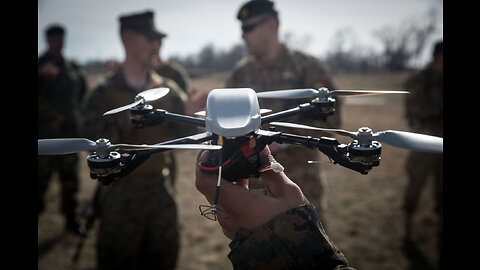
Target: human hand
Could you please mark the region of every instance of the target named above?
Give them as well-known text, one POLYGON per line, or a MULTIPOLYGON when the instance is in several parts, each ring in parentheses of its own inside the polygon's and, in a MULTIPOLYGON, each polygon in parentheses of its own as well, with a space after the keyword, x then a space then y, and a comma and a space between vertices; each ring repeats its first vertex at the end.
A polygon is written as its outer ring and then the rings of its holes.
MULTIPOLYGON (((297 206, 309 203, 298 186, 287 177, 283 172, 277 173, 271 170, 262 173, 261 178, 264 184, 265 189, 256 189, 250 190, 248 186, 248 179, 243 179, 233 183, 222 179, 217 205, 218 210, 217 217, 224 234, 232 240, 239 228, 243 228, 249 230, 253 230, 259 227, 275 216, 297 206)), ((196 173, 196 187, 207 199, 211 203, 213 203, 218 175, 204 174, 197 166, 196 173)), ((259 155, 261 164, 266 165, 275 161, 267 145, 259 155)), ((201 162, 207 162, 210 157, 210 152, 206 150, 200 152, 197 158, 197 164, 201 162)))
POLYGON ((58 76, 58 75, 60 72, 59 68, 56 66, 51 62, 48 62, 39 68, 39 73, 45 76, 54 77, 58 76))
POLYGON ((206 102, 208 95, 208 93, 200 93, 199 95, 199 92, 197 88, 192 88, 188 95, 188 100, 186 101, 184 106, 186 115, 192 116, 197 112, 203 110, 206 106, 206 102))

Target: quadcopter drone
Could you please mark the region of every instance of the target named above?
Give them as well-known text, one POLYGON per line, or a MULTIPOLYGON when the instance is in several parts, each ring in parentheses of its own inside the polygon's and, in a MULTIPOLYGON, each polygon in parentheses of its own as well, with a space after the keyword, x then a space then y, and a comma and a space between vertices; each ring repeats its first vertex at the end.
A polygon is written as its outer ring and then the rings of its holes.
MULTIPOLYGON (((140 127, 153 126, 158 125, 167 120, 190 124, 205 128, 206 132, 152 145, 111 144, 107 138, 100 138, 96 142, 82 138, 58 139, 38 139, 38 155, 53 155, 66 154, 84 151, 94 151, 87 158, 91 178, 96 179, 104 184, 108 184, 127 175, 153 154, 174 149, 212 150, 210 161, 198 164, 200 170, 208 174, 218 174, 218 180, 214 202, 208 209, 215 216, 217 202, 221 178, 231 182, 251 177, 259 177, 261 173, 267 170, 282 171, 282 166, 276 163, 265 166, 260 165, 259 153, 268 145, 274 142, 281 144, 291 144, 319 150, 323 153, 334 163, 366 175, 374 167, 379 166, 382 146, 381 142, 397 147, 417 151, 443 153, 443 138, 439 137, 409 132, 389 130, 376 132, 367 127, 361 127, 355 132, 338 129, 328 129, 278 121, 294 115, 300 115, 307 118, 322 119, 335 114, 335 96, 353 96, 387 94, 405 94, 410 93, 405 91, 341 90, 330 91, 326 88, 312 89, 295 89, 268 91, 256 93, 252 88, 237 88, 213 89, 207 96, 206 111, 198 112, 195 117, 172 113, 160 109, 156 109, 145 103, 156 100, 168 94, 169 88, 155 88, 138 93, 133 103, 108 111, 103 115, 111 115, 130 109, 132 123, 140 127), (315 98, 309 102, 293 108, 262 116, 271 111, 259 108, 258 98, 273 99, 296 99, 315 98), (304 136, 277 131, 274 127, 283 127, 321 131, 352 138, 352 142, 348 144, 341 144, 334 138, 304 136), (260 127, 269 124, 268 130, 260 127)), ((200 209, 203 215, 205 211, 200 209)))

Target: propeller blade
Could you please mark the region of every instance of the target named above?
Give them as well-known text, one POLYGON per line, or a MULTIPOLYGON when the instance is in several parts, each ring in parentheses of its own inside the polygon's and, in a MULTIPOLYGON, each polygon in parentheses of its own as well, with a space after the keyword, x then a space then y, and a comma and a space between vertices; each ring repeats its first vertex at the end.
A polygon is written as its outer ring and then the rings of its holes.
POLYGON ((321 98, 332 96, 358 96, 367 95, 390 94, 408 94, 408 91, 401 91, 379 90, 336 90, 330 91, 326 88, 322 88, 318 90, 314 89, 297 89, 281 90, 260 92, 256 94, 258 98, 274 98, 293 99, 297 99, 313 97, 317 96, 321 98))
POLYGON ((90 140, 82 138, 63 138, 59 139, 38 139, 38 155, 54 155, 67 154, 74 153, 82 151, 93 151, 96 147, 96 143, 90 140))
POLYGON ((270 113, 272 110, 270 109, 260 109, 260 114, 270 113))
POLYGON ((318 95, 319 91, 314 89, 291 89, 287 90, 283 90, 267 91, 257 93, 257 97, 260 98, 274 98, 293 99, 299 99, 303 98, 314 97, 318 95))
POLYGON ((342 96, 358 96, 369 95, 388 94, 407 94, 410 92, 406 91, 393 91, 385 90, 387 91, 379 90, 333 90, 328 93, 328 95, 333 96, 331 95, 342 96))
POLYGON ((314 130, 322 131, 331 133, 350 137, 354 139, 358 138, 357 137, 357 133, 355 132, 351 132, 339 129, 335 129, 319 128, 305 125, 292 123, 282 122, 271 122, 270 125, 281 126, 285 127, 296 128, 314 130))
POLYGON ((137 95, 135 99, 136 101, 130 104, 117 108, 111 110, 104 113, 103 116, 113 114, 129 109, 138 105, 142 103, 143 102, 153 101, 158 99, 164 96, 169 93, 170 89, 168 88, 162 87, 160 88, 155 88, 147 90, 144 91, 138 94, 137 95))
POLYGON ((140 104, 142 102, 141 98, 133 103, 108 111, 103 114, 104 116, 107 115, 114 114, 131 108, 140 104))
POLYGON ((194 115, 198 116, 202 116, 205 117, 206 115, 206 111, 197 111, 199 112, 195 112, 194 115))
POLYGON ((372 134, 372 139, 386 143, 396 147, 419 151, 424 152, 443 153, 443 138, 439 137, 422 134, 401 131, 387 130, 388 131, 383 131, 372 134))
POLYGON ((168 94, 170 90, 169 88, 161 87, 162 88, 157 88, 146 90, 137 95, 143 97, 146 102, 156 100, 168 94))

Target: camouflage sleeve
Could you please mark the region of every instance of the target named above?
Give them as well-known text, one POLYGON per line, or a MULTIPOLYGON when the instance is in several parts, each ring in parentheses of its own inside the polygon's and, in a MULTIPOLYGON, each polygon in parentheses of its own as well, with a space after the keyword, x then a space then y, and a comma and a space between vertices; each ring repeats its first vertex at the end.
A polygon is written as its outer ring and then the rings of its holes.
POLYGON ((333 243, 326 234, 318 219, 315 209, 312 205, 303 205, 287 211, 273 218, 257 229, 253 231, 248 231, 244 229, 240 229, 233 240, 229 245, 231 250, 228 256, 233 265, 234 269, 352 269, 347 266, 347 261, 343 254, 333 243))
POLYGON ((437 121, 442 118, 443 110, 443 98, 441 86, 436 84, 437 80, 432 79, 433 75, 428 70, 424 70, 408 79, 404 86, 410 93, 406 98, 406 116, 411 126, 415 127, 432 124, 429 122, 437 121))
POLYGON ((174 62, 172 62, 172 65, 173 67, 176 71, 175 80, 180 87, 185 93, 189 93, 190 89, 190 78, 185 68, 179 64, 174 62))
POLYGON ((252 67, 247 67, 248 59, 249 58, 243 58, 236 63, 233 70, 229 75, 227 79, 225 84, 225 88, 245 87, 251 84, 250 83, 250 82, 248 74, 248 69, 252 67))
POLYGON ((128 114, 121 114, 116 117, 106 117, 102 114, 111 108, 108 106, 106 88, 103 84, 94 90, 87 96, 83 100, 81 108, 81 134, 87 138, 93 140, 101 138, 106 138, 114 142, 123 137, 125 128, 124 127, 130 124, 128 114))

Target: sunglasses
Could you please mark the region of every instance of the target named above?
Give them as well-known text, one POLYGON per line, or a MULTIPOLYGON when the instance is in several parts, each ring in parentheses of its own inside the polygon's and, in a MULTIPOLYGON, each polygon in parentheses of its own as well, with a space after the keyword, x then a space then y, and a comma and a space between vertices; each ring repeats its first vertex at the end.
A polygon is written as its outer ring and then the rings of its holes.
POLYGON ((247 25, 242 25, 241 28, 243 33, 247 33, 252 31, 253 30, 257 27, 266 22, 271 17, 264 17, 264 18, 255 23, 254 23, 247 25))

